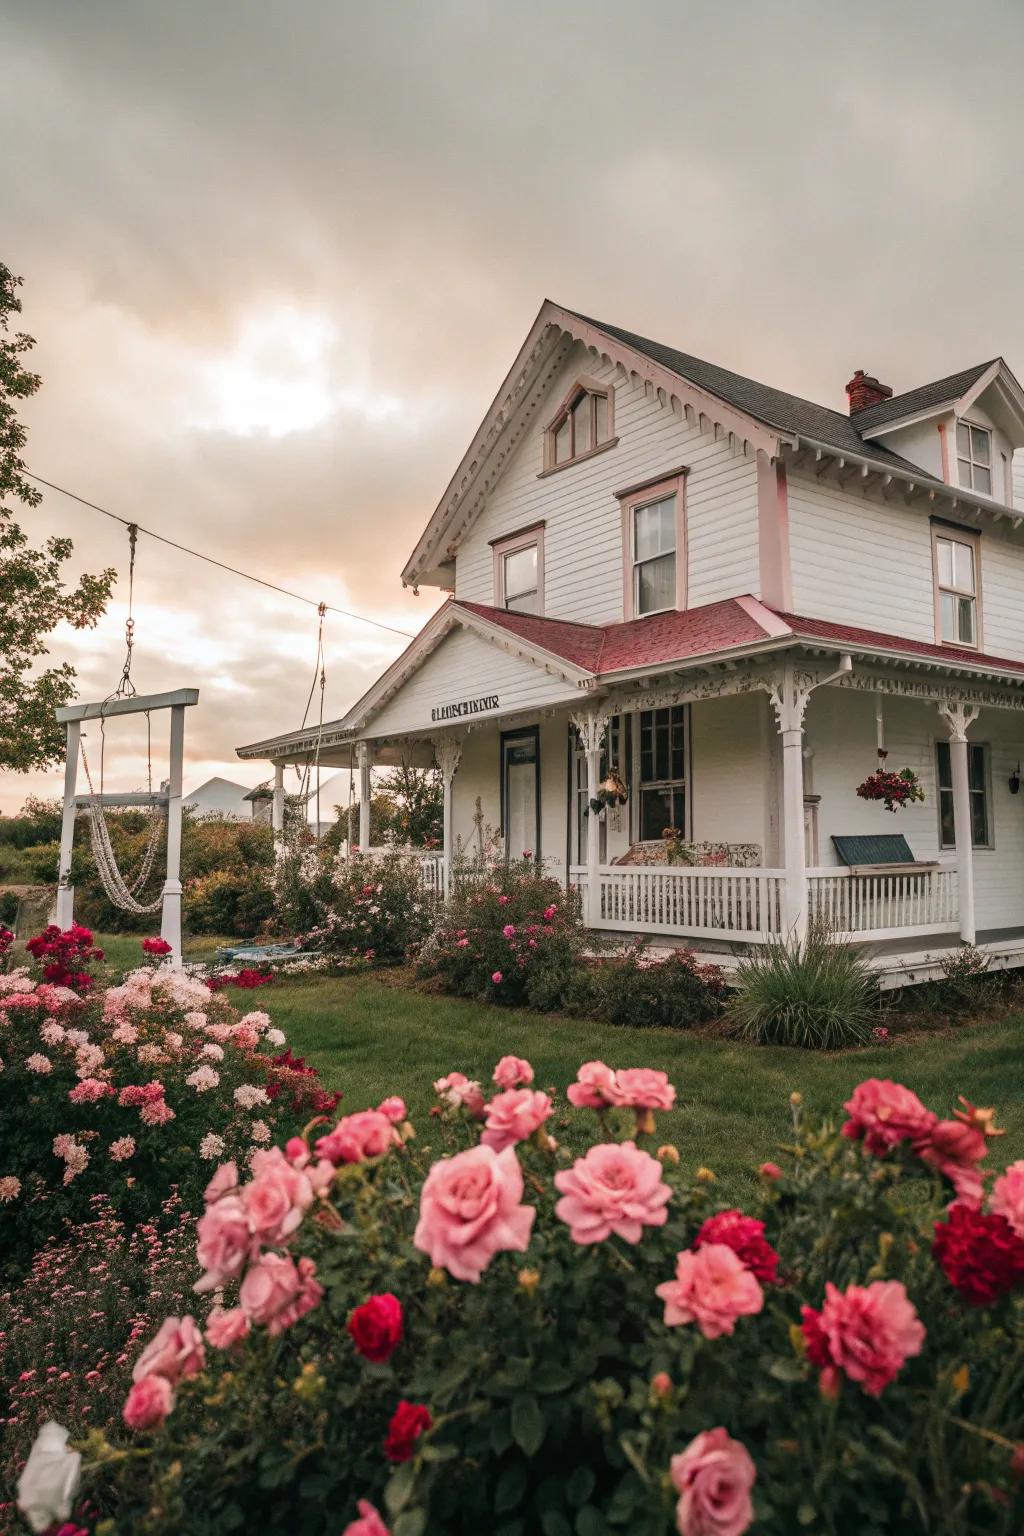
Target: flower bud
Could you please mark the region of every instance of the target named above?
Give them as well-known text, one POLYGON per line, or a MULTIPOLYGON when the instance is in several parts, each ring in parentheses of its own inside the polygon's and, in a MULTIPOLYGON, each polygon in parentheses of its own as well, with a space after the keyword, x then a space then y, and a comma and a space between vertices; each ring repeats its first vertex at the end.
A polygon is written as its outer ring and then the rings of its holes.
POLYGON ((433 1267, 428 1271, 427 1278, 427 1284, 434 1287, 442 1287, 446 1284, 447 1276, 443 1269, 437 1267, 433 1267))
POLYGON ((540 1283, 540 1271, 533 1268, 523 1268, 518 1272, 517 1283, 525 1291, 532 1294, 540 1283))
POLYGON ((769 1180, 774 1181, 782 1177, 782 1170, 778 1165, 770 1161, 766 1161, 759 1166, 758 1171, 759 1175, 769 1180))
POLYGON ((713 1183, 717 1181, 715 1173, 709 1168, 702 1166, 696 1169, 694 1177, 698 1182, 707 1183, 713 1183))
POLYGON ((789 1101, 791 1106, 795 1108, 800 1106, 803 1102, 802 1095, 799 1091, 793 1091, 790 1095, 789 1101))
POLYGON ((653 1397, 659 1400, 663 1400, 668 1397, 674 1387, 671 1378, 666 1371, 660 1371, 653 1376, 650 1384, 653 1397))
POLYGON ((670 1144, 665 1144, 658 1148, 656 1155, 659 1161, 675 1165, 679 1165, 680 1161, 680 1154, 677 1148, 670 1144))

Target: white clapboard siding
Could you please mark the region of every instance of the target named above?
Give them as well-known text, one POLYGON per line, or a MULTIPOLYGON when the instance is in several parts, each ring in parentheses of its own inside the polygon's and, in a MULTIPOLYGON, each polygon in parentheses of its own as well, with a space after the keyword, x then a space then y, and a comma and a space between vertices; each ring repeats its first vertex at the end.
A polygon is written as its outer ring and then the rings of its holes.
POLYGON ((491 540, 540 520, 545 520, 545 611, 548 616, 597 623, 614 622, 623 618, 623 562, 620 506, 614 492, 664 471, 689 466, 686 489, 688 540, 688 603, 692 607, 759 589, 755 462, 710 434, 691 427, 637 383, 623 379, 611 364, 597 362, 579 346, 550 386, 549 397, 508 462, 477 521, 459 547, 456 560, 456 596, 489 604, 494 600, 491 540), (614 384, 616 447, 541 479, 543 429, 575 378, 582 375, 614 384))

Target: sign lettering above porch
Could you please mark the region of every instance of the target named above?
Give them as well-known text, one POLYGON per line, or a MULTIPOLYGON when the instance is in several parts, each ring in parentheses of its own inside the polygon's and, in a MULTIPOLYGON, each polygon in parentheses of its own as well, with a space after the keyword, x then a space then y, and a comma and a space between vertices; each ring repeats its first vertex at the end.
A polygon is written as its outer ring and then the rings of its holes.
POLYGON ((431 717, 433 721, 444 721, 497 709, 499 704, 499 695, 488 695, 433 707, 431 717))

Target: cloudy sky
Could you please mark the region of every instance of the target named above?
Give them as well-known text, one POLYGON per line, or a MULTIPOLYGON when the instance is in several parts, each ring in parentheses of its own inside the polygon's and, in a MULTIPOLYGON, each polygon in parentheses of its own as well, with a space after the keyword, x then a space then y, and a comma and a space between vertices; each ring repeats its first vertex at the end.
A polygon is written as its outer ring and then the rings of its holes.
MULTIPOLYGON (((0 0, 0 257, 25 278, 24 313, 45 387, 26 411, 32 469, 119 513, 278 583, 412 632, 434 611, 437 593, 403 594, 398 573, 545 296, 842 409, 850 371, 865 366, 899 390, 1000 352, 1023 373, 1021 104, 1024 9, 1017 1, 646 0, 640 7, 594 0, 158 0, 0 0)), ((218 772, 251 784, 259 776, 233 747, 299 724, 316 654, 314 611, 141 539, 136 580, 136 682, 141 692, 194 683, 202 696, 189 721, 187 784, 218 772)), ((401 648, 398 636, 331 616, 327 629, 327 714, 339 716, 401 648)), ((126 563, 124 530, 52 493, 23 520, 31 534, 71 533, 80 569, 126 563)), ((84 697, 108 694, 121 671, 125 581, 97 632, 55 638, 54 654, 75 661, 84 697)), ((140 783, 139 737, 126 728, 108 748, 108 786, 140 783)), ((56 793, 58 775, 0 778, 0 809, 14 810, 29 792, 56 793)))

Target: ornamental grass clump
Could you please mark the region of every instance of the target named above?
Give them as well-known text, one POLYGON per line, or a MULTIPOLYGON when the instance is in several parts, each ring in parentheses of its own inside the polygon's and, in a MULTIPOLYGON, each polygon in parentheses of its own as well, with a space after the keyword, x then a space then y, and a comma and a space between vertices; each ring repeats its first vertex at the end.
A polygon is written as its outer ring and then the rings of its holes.
POLYGON ((844 1125, 806 1121, 795 1094, 786 1147, 754 1176, 744 1209, 720 1208, 696 1152, 658 1144, 657 1116, 677 1099, 664 1071, 585 1062, 564 1096, 521 1058, 506 1056, 486 1086, 454 1070, 436 1083, 438 1106, 416 1135, 397 1096, 255 1154, 248 1169, 227 1161, 210 1181, 197 1231, 198 1280, 192 1305, 168 1316, 136 1353, 118 1434, 72 1440, 51 1424, 29 1458, 18 1491, 37 1528, 103 1510, 103 1536, 212 1536, 227 1530, 287 1531, 298 1536, 614 1536, 725 1536, 865 1532, 894 1536, 1016 1536, 1024 1516, 1024 1161, 989 1183, 994 1113, 968 1104, 943 1119, 901 1084, 871 1078, 848 1100, 844 1125), (578 1156, 557 1142, 567 1117, 579 1119, 578 1156))
POLYGON ((738 966, 736 991, 727 1008, 727 1019, 736 1037, 759 1044, 784 1045, 808 1049, 835 1050, 870 1043, 878 1012, 878 987, 866 958, 850 945, 839 940, 827 930, 814 925, 803 942, 775 940, 738 966))

